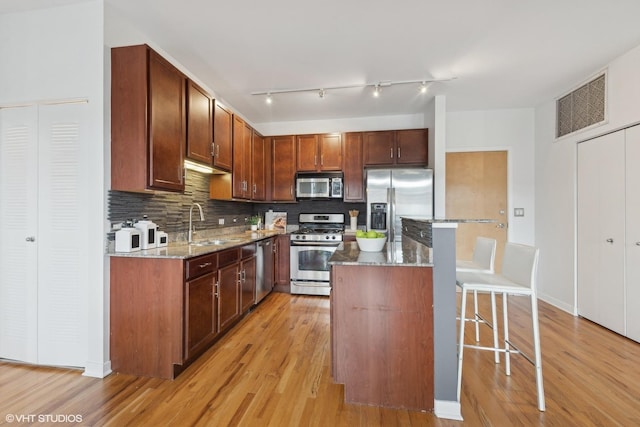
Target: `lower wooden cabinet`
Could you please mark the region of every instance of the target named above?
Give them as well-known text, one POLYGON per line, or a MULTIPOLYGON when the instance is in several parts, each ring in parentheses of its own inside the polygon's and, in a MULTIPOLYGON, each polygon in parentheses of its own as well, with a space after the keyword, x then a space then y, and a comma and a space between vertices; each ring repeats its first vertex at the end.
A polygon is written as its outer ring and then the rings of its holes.
POLYGON ((221 259, 218 271, 219 325, 220 331, 224 331, 234 323, 240 316, 240 295, 239 291, 240 277, 239 254, 238 249, 233 249, 220 253, 226 258, 227 264, 222 266, 223 262, 221 259))
POLYGON ((111 363, 113 371, 125 374, 172 379, 215 342, 222 332, 226 331, 253 305, 256 275, 256 244, 238 247, 187 259, 122 257, 115 256, 110 258, 110 334, 111 363))
POLYGON ((185 359, 189 359, 208 346, 214 339, 218 332, 218 325, 217 310, 218 300, 216 288, 217 276, 215 271, 185 283, 185 359))
POLYGON ((285 234, 286 235, 279 235, 275 241, 275 258, 274 262, 275 266, 275 284, 274 291, 290 293, 290 236, 285 234))

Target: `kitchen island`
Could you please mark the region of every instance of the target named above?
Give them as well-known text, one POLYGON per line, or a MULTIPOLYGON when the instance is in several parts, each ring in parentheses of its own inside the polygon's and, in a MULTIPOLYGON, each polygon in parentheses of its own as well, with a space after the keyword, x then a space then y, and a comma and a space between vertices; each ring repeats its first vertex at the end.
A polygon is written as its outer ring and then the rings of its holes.
POLYGON ((345 402, 411 410, 432 411, 434 406, 433 297, 433 282, 431 249, 409 238, 404 238, 402 242, 387 243, 381 252, 360 252, 357 242, 344 242, 334 253, 330 260, 332 285, 331 304, 332 373, 335 382, 345 384, 345 402))
POLYGON ((461 420, 460 403, 457 399, 457 344, 456 340, 455 233, 458 223, 471 222, 483 222, 485 220, 402 218, 402 243, 387 244, 381 253, 360 253, 356 243, 344 243, 329 261, 332 267, 331 325, 332 329, 332 365, 334 381, 345 384, 345 400, 379 406, 389 406, 433 411, 437 417, 461 420), (395 393, 393 402, 383 396, 395 393), (366 377, 382 375, 374 382, 366 377), (374 388, 388 387, 377 393, 374 388), (419 393, 419 398, 414 398, 411 393, 419 393), (410 393, 402 393, 405 387, 410 393))

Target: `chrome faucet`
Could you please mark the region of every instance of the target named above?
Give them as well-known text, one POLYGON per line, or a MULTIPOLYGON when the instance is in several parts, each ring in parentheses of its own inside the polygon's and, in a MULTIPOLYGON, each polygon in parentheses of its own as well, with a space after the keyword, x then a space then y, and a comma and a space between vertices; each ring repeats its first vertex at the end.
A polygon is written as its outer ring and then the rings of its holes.
POLYGON ((194 206, 197 206, 199 210, 200 217, 200 221, 205 221, 202 208, 200 204, 198 203, 193 203, 191 207, 190 206, 189 219, 188 239, 188 243, 192 243, 193 239, 194 230, 193 229, 192 222, 192 218, 193 210, 194 206))

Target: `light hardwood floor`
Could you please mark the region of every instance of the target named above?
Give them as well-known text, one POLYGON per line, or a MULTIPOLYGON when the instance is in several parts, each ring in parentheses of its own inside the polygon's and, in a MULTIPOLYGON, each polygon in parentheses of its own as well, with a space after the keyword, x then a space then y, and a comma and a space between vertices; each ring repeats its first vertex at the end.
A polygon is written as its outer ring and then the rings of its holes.
MULTIPOLYGON (((481 426, 615 426, 640 426, 640 344, 630 341, 585 320, 573 317, 545 303, 540 306, 543 363, 547 412, 537 411, 533 367, 521 357, 513 356, 511 377, 505 377, 502 364, 494 365, 491 352, 465 350, 462 404, 464 423, 439 419, 432 414, 344 404, 342 386, 333 384, 330 374, 329 302, 326 297, 294 296, 276 293, 271 295, 213 347, 174 381, 161 380, 114 374, 102 379, 84 377, 77 371, 0 362, 0 424, 4 424, 8 415, 80 415, 82 423, 58 423, 54 425, 127 426, 231 426, 481 426)), ((511 297, 511 332, 514 340, 528 334, 527 308, 511 297)), ((474 337, 470 324, 466 337, 474 337)), ((491 336, 484 330, 483 340, 491 336)), ((486 309, 486 302, 483 298, 480 305, 486 309)))

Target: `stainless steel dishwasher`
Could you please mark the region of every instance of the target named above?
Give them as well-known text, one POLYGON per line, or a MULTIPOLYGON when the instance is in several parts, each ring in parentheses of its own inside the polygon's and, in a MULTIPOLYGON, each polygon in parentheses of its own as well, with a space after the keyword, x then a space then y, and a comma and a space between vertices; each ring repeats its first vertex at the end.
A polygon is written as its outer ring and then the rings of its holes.
POLYGON ((255 298, 256 304, 272 291, 274 280, 274 238, 270 238, 258 242, 257 246, 256 263, 256 277, 255 298))

